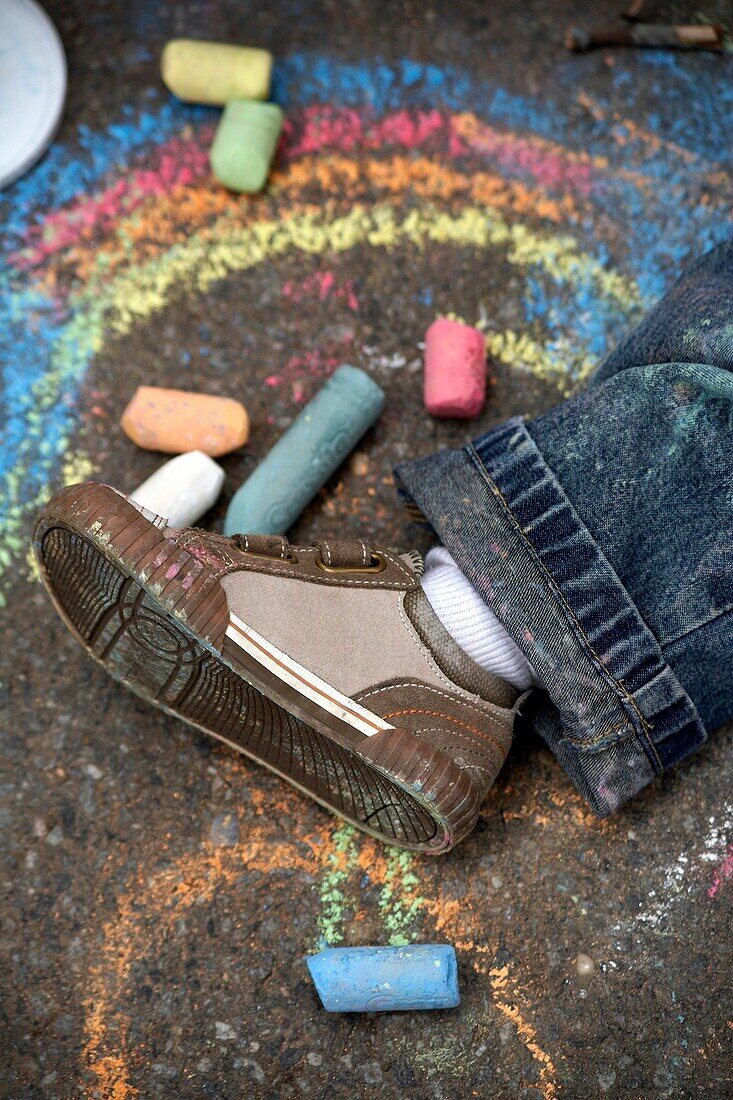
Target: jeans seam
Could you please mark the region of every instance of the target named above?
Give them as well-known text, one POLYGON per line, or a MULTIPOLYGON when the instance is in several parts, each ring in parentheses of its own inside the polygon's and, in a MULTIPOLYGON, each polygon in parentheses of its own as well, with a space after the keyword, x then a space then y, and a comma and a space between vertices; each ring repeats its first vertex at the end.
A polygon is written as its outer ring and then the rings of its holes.
MULTIPOLYGON (((490 489, 502 504, 511 522, 542 572, 551 591, 560 605, 575 625, 580 634, 598 669, 618 695, 622 696, 633 710, 639 721, 645 740, 661 773, 663 766, 648 732, 653 728, 641 712, 636 702, 623 683, 612 675, 605 666, 591 644, 580 622, 553 579, 534 546, 522 528, 509 503, 489 473, 472 444, 468 444, 467 449, 471 455, 480 474, 486 481, 490 489)), ((574 738, 567 738, 581 747, 585 743, 574 738)), ((585 744, 593 743, 586 740, 585 744)), ((603 737, 609 736, 606 732, 603 737)))
POLYGON ((609 744, 616 744, 620 742, 636 735, 636 731, 632 727, 630 731, 628 726, 617 726, 611 730, 595 737, 581 742, 574 738, 566 734, 564 739, 575 748, 580 749, 585 749, 594 748, 605 742, 609 744))

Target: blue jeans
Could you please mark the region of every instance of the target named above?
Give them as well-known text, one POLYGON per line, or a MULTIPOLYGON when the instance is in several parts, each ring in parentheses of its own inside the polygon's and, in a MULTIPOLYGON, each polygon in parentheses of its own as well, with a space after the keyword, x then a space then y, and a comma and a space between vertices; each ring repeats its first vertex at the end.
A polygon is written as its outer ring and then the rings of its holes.
POLYGON ((598 815, 607 815, 653 779, 702 744, 709 732, 733 716, 733 241, 710 252, 691 267, 647 317, 598 368, 585 390, 535 420, 510 419, 459 451, 446 451, 399 466, 398 482, 529 659, 546 688, 533 708, 532 722, 598 815))

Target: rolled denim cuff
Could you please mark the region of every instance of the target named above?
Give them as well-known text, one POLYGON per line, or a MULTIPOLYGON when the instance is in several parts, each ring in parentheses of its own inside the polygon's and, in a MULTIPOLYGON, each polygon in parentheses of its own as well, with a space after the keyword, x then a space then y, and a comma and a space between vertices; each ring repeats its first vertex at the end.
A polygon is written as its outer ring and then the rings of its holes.
POLYGON ((595 812, 602 817, 615 810, 664 770, 698 747, 707 737, 696 710, 630 596, 566 496, 520 418, 507 421, 460 451, 448 451, 400 465, 395 471, 401 490, 416 506, 528 658, 548 693, 533 715, 533 723, 595 812))

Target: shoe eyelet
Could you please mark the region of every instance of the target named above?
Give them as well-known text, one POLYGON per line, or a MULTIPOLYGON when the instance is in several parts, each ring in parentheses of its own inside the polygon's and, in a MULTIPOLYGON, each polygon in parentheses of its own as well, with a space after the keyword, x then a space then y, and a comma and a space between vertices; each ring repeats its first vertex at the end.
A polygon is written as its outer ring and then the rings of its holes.
POLYGON ((386 557, 378 551, 372 550, 370 556, 370 564, 365 566, 331 566, 324 563, 319 552, 315 557, 316 566, 325 573, 333 574, 348 573, 379 573, 386 569, 388 563, 386 557))

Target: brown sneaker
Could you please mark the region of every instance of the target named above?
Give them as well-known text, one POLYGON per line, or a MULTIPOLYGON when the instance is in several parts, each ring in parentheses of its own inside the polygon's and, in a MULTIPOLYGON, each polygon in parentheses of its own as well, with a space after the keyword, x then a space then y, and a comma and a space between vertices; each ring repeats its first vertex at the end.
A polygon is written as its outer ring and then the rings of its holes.
POLYGON ((42 576, 61 617, 89 652, 114 676, 142 697, 262 763, 331 810, 383 841, 430 853, 446 852, 474 828, 483 798, 507 755, 517 701, 517 690, 483 671, 463 653, 438 621, 420 585, 421 561, 417 554, 401 555, 357 541, 321 541, 314 547, 294 547, 281 536, 221 536, 195 529, 177 530, 110 487, 92 483, 65 488, 40 513, 33 543, 42 576))

